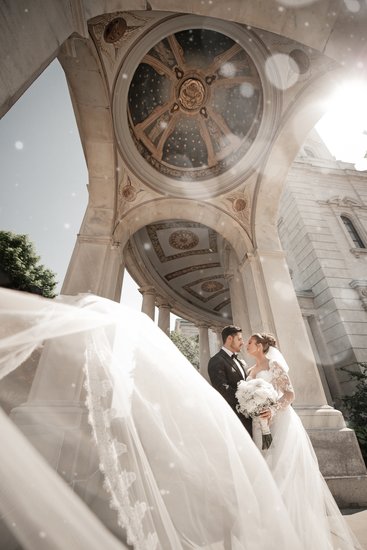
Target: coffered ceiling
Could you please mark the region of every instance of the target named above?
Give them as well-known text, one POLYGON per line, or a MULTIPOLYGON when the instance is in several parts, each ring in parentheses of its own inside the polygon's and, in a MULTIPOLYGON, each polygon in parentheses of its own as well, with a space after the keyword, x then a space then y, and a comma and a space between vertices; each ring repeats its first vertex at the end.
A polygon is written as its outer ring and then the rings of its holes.
POLYGON ((129 261, 132 272, 136 272, 136 266, 140 265, 140 281, 145 274, 145 280, 153 280, 158 295, 166 297, 167 301, 178 306, 181 311, 186 309, 194 318, 198 316, 214 323, 225 324, 232 319, 228 282, 226 278, 222 264, 224 241, 215 231, 199 223, 180 220, 168 220, 148 225, 136 233, 130 240, 129 261))

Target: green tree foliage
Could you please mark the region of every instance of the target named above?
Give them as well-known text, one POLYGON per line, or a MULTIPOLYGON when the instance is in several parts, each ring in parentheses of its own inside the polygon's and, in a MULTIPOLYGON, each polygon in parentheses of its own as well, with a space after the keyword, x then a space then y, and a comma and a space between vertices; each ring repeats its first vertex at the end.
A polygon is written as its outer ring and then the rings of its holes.
POLYGON ((174 331, 170 333, 170 337, 173 342, 181 352, 190 362, 196 369, 199 369, 199 348, 198 339, 194 337, 187 337, 178 332, 174 331))
POLYGON ((43 265, 39 263, 40 258, 37 254, 33 244, 27 235, 16 234, 9 231, 0 231, 0 286, 23 291, 36 293, 52 299, 55 295, 54 290, 57 283, 55 279, 55 274, 43 265))
POLYGON ((358 371, 350 371, 347 369, 341 369, 349 374, 350 379, 356 381, 355 392, 352 394, 341 399, 347 412, 347 418, 349 426, 354 429, 359 442, 363 457, 367 465, 367 363, 360 363, 358 371))

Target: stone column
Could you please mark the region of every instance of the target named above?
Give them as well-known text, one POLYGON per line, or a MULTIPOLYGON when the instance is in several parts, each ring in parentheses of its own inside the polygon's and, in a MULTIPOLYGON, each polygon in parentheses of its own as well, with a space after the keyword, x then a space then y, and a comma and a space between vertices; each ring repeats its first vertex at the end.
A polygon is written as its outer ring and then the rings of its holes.
POLYGON ((121 293, 124 266, 120 247, 111 242, 111 237, 79 235, 70 261, 64 282, 62 287, 61 294, 72 295, 88 292, 114 300, 119 301, 121 293))
POLYGON ((155 317, 155 309, 156 291, 154 287, 147 285, 139 288, 139 292, 143 295, 142 307, 141 311, 149 316, 153 321, 155 317))
POLYGON ((247 300, 245 296, 242 277, 238 271, 231 273, 226 274, 226 278, 228 281, 230 293, 232 314, 233 324, 241 327, 242 329, 244 339, 248 338, 251 333, 251 327, 248 313, 247 300))
POLYGON ((365 502, 367 483, 366 469, 358 445, 354 431, 346 428, 342 413, 328 405, 318 371, 295 291, 291 280, 283 251, 278 250, 270 251, 261 250, 247 257, 241 268, 249 304, 249 309, 254 315, 250 320, 258 330, 269 330, 276 335, 278 344, 290 367, 290 373, 296 396, 294 407, 308 432, 318 458, 321 471, 326 478, 339 505, 345 506, 347 502, 365 502), (354 487, 352 496, 350 487, 354 487))
POLYGON ((125 266, 120 245, 117 243, 112 243, 107 250, 104 263, 103 271, 98 290, 98 295, 120 302, 122 289, 125 266))
POLYGON ((320 377, 329 405, 333 405, 337 397, 341 395, 340 385, 335 373, 335 369, 331 359, 316 317, 312 314, 303 314, 304 321, 309 338, 314 354, 320 377))
POLYGON ((10 414, 10 418, 38 451, 72 488, 76 490, 80 497, 88 503, 96 514, 112 527, 115 520, 110 511, 108 498, 103 487, 103 476, 98 470, 99 459, 88 422, 88 412, 85 406, 84 374, 82 370, 82 363, 86 344, 83 332, 72 336, 57 338, 45 343, 27 402, 13 409, 10 414), (76 346, 69 347, 71 337, 74 341, 76 346))
POLYGON ((216 338, 216 352, 218 352, 221 348, 223 344, 221 334, 222 328, 220 327, 211 327, 212 332, 215 334, 216 338))
POLYGON ((159 298, 158 302, 159 312, 158 321, 158 325, 165 334, 169 335, 170 333, 170 315, 171 307, 169 303, 162 298, 159 298))
POLYGON ((250 255, 243 265, 244 281, 246 292, 250 289, 251 299, 248 295, 249 308, 255 315, 255 324, 252 331, 268 331, 275 334, 279 347, 284 355, 291 369, 292 381, 296 391, 296 402, 298 406, 312 406, 321 407, 328 405, 318 373, 313 354, 295 291, 289 273, 283 251, 258 251, 254 255, 250 255))
POLYGON ((245 295, 250 327, 250 332, 253 333, 260 331, 275 332, 275 327, 272 321, 269 309, 265 295, 265 286, 262 273, 261 266, 258 261, 258 258, 249 252, 244 259, 238 269, 243 281, 243 287, 245 295))
POLYGON ((208 329, 208 325, 203 324, 198 325, 199 335, 199 358, 200 362, 199 371, 206 380, 209 381, 208 370, 208 364, 210 357, 209 344, 208 329))

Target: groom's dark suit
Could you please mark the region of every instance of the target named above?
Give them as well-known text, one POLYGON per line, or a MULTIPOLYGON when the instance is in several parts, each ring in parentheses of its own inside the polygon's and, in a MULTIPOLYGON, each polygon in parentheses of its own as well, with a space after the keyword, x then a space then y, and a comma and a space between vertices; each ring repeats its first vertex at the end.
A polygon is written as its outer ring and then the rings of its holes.
MULTIPOLYGON (((236 400, 235 394, 238 382, 244 379, 244 378, 239 368, 234 360, 222 349, 210 359, 208 365, 208 373, 213 387, 221 394, 231 407, 239 418, 246 429, 252 436, 252 420, 247 418, 236 410, 237 398, 236 400)), ((245 373, 245 362, 238 358, 237 359, 241 364, 245 373)))

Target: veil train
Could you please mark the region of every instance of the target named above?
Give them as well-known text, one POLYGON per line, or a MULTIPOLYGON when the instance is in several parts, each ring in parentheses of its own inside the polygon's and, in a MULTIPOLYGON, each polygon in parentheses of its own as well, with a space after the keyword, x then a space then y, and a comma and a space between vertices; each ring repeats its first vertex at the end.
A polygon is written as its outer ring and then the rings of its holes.
MULTIPOLYGON (((59 397, 48 402, 38 401, 33 391, 33 401, 18 409, 26 415, 29 410, 57 431, 55 411, 67 403, 62 400, 64 382, 70 380, 83 380, 78 405, 88 417, 88 428, 74 430, 77 436, 72 446, 84 447, 85 464, 90 464, 88 479, 81 480, 88 489, 88 507, 63 479, 63 455, 57 456, 56 474, 19 430, 4 414, 0 414, 0 426, 8 441, 7 450, 0 455, 0 508, 2 521, 24 550, 93 549, 178 550, 269 550, 277 548, 296 550, 302 548, 268 469, 260 453, 229 406, 182 355, 166 335, 145 315, 111 301, 91 295, 65 296, 50 300, 0 288, 0 375, 1 379, 28 360, 33 351, 43 346, 41 360, 48 366, 38 383, 47 395, 59 397), (109 500, 108 519, 92 503, 101 491, 101 479, 109 500), (91 492, 95 484, 96 495, 91 492)), ((31 415, 28 422, 28 434, 36 430, 31 415)))

